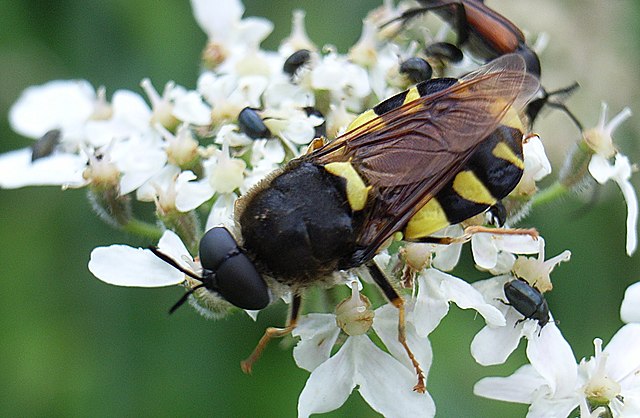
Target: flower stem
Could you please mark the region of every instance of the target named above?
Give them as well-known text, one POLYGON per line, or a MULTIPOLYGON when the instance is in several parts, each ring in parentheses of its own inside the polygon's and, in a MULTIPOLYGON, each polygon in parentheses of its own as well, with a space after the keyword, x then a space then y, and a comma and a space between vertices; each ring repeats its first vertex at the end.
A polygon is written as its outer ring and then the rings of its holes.
POLYGON ((534 207, 547 204, 553 201, 566 195, 571 189, 559 181, 557 181, 550 186, 540 191, 533 196, 530 202, 532 208, 534 207))
POLYGON ((163 230, 156 225, 135 219, 130 219, 127 223, 121 226, 122 229, 127 232, 133 234, 149 238, 154 241, 157 242, 163 234, 163 230))

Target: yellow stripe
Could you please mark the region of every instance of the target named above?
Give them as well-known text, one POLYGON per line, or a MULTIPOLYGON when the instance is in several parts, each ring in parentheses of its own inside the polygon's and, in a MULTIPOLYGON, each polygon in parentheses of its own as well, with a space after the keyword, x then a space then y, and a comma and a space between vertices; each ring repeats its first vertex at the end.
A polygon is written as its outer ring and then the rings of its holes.
POLYGON ((439 202, 435 198, 431 198, 409 221, 405 229, 404 234, 405 239, 410 240, 428 236, 450 224, 443 209, 439 202))
POLYGON ((364 112, 357 116, 355 120, 350 123, 346 130, 346 132, 350 131, 378 117, 380 117, 371 109, 364 112))
POLYGON ((524 163, 522 159, 517 156, 509 146, 509 145, 501 141, 494 147, 492 151, 492 155, 496 157, 507 161, 522 170, 524 169, 524 163))
POLYGON ((512 107, 510 107, 507 111, 505 115, 502 119, 500 123, 506 126, 517 129, 523 133, 525 129, 524 126, 517 110, 512 107))
POLYGON ((490 192, 472 171, 462 171, 455 176, 453 183, 453 188, 456 193, 463 198, 472 202, 483 204, 492 205, 496 203, 496 199, 492 196, 490 192))
POLYGON ((334 175, 342 177, 346 180, 346 188, 347 198, 350 206, 353 211, 357 211, 362 210, 365 206, 367 201, 368 193, 372 186, 366 186, 363 180, 351 164, 350 162, 333 162, 327 164, 324 166, 325 170, 334 175))
POLYGON ((403 105, 410 102, 415 100, 421 97, 416 87, 412 87, 412 88, 408 90, 407 94, 404 101, 403 100, 403 105))

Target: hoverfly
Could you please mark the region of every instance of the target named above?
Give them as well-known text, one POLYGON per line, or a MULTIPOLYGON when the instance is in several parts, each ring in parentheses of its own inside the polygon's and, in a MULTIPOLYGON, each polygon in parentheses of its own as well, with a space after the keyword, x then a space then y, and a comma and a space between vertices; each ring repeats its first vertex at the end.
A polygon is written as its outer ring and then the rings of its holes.
POLYGON ((201 242, 200 252, 206 273, 199 279, 204 287, 240 305, 258 310, 269 303, 265 296, 270 283, 277 282, 289 287, 294 297, 287 327, 268 329, 249 358, 242 363, 243 370, 248 373, 269 340, 289 333, 296 325, 304 289, 317 284, 333 284, 333 272, 364 266, 392 304, 399 309, 399 338, 414 366, 418 379, 414 390, 424 392, 424 375, 404 337, 404 301, 373 260, 375 254, 399 232, 407 242, 445 242, 429 236, 449 224, 458 223, 497 205, 519 182, 523 170, 522 145, 525 129, 519 113, 539 88, 538 80, 527 72, 525 61, 517 54, 503 56, 460 79, 431 79, 388 99, 358 117, 343 135, 291 161, 256 185, 236 202, 235 213, 236 228, 232 232, 220 227, 209 230, 201 242), (234 273, 231 263, 239 266, 234 273))

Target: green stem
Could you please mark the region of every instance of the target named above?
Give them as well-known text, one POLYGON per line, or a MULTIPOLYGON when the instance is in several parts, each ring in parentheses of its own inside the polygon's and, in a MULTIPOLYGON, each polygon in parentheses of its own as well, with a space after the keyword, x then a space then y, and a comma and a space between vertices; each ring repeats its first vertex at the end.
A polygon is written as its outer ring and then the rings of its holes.
POLYGON ((134 219, 130 219, 126 224, 122 225, 122 229, 126 232, 141 236, 146 237, 156 242, 159 240, 163 233, 163 229, 156 225, 134 219))
POLYGON ((536 207, 538 206, 547 204, 555 200, 564 196, 570 192, 570 189, 559 181, 557 181, 550 186, 540 191, 533 196, 530 202, 532 207, 536 207))

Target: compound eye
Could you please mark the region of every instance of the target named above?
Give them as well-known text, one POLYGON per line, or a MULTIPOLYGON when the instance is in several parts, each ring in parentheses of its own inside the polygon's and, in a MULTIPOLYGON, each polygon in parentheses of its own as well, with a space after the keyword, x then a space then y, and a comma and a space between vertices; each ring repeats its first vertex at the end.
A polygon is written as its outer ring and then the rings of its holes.
POLYGON ((268 287, 250 259, 239 249, 237 243, 229 231, 223 227, 215 227, 206 232, 200 242, 199 254, 201 263, 204 269, 210 271, 214 276, 215 290, 230 303, 242 309, 257 310, 266 307, 270 300, 268 287))
POLYGON ((227 229, 223 227, 214 227, 205 233, 200 242, 199 254, 201 263, 204 268, 215 272, 221 263, 227 258, 229 253, 235 251, 238 247, 236 241, 227 229))
POLYGON ((259 310, 264 308, 270 303, 270 297, 268 287, 261 276, 257 271, 251 260, 244 253, 240 253, 225 260, 220 266, 216 274, 217 290, 227 301, 240 308, 251 310, 259 310))

